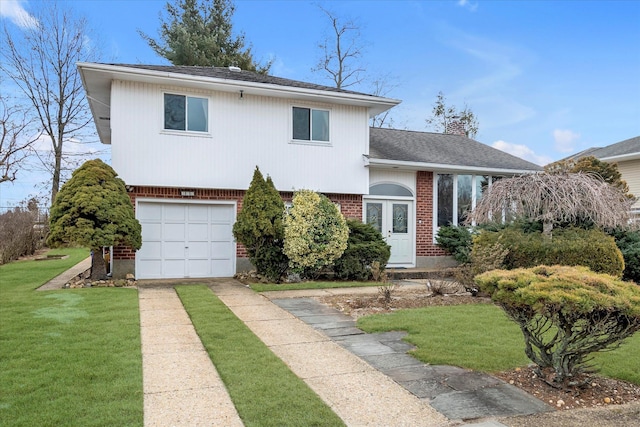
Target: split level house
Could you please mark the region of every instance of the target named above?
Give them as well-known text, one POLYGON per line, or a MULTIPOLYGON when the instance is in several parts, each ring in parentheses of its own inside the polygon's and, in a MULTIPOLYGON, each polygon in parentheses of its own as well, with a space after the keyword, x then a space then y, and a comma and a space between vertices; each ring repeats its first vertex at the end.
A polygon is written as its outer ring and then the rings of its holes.
POLYGON ((256 166, 273 181, 285 201, 290 201, 295 190, 308 189, 323 193, 338 205, 343 215, 374 224, 391 247, 390 267, 433 267, 451 264, 451 259, 434 244, 438 226, 460 223, 494 178, 538 171, 541 167, 470 139, 457 130, 442 134, 369 127, 369 119, 398 105, 398 100, 249 72, 235 68, 79 63, 79 69, 100 140, 111 145, 112 166, 125 183, 142 229, 142 248, 136 252, 126 247, 114 247, 112 257, 114 278, 131 272, 139 279, 201 277, 227 277, 251 267, 242 245, 235 242, 231 231, 256 166))

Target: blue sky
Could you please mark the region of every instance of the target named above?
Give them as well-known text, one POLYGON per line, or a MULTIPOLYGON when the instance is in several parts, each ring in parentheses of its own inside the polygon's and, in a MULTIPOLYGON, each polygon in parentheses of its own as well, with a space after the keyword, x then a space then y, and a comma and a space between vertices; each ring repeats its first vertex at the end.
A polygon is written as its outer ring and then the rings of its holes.
MULTIPOLYGON (((404 101, 393 111, 394 127, 427 132, 425 120, 430 114, 438 92, 443 91, 449 104, 462 108, 466 103, 476 115, 480 125, 477 140, 542 165, 592 146, 604 146, 640 135, 640 1, 324 1, 320 2, 235 0, 234 31, 243 31, 257 59, 275 59, 271 74, 292 79, 330 84, 321 73, 311 71, 321 55, 318 46, 328 33, 328 21, 317 5, 323 6, 344 20, 351 19, 359 24, 364 52, 361 62, 370 81, 385 76, 396 87, 386 95, 404 101)), ((137 34, 138 29, 155 37, 160 23, 159 14, 164 11, 165 0, 72 0, 65 3, 87 18, 97 44, 103 46, 104 62, 165 64, 137 34)), ((38 11, 44 2, 32 0, 0 0, 0 15, 3 23, 17 29, 18 16, 38 11)), ((15 184, 1 184, 0 205, 14 204, 34 191, 35 178, 24 172, 15 184)), ((364 83, 352 89, 368 92, 372 86, 364 83)))

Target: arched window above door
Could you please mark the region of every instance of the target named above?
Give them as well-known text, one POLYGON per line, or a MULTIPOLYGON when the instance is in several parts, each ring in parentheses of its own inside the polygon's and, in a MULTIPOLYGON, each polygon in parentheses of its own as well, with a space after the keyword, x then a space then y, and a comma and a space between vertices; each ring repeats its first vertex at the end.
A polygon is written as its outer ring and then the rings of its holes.
POLYGON ((397 184, 382 183, 370 186, 369 195, 380 196, 408 197, 413 197, 413 193, 405 187, 397 184))

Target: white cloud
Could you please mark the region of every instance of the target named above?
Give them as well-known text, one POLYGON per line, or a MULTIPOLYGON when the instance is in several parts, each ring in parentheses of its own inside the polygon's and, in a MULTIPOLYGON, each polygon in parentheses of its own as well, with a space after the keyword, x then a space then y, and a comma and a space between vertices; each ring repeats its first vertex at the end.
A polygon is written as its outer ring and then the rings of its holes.
POLYGON ((0 0, 0 15, 1 17, 10 19, 14 24, 22 28, 38 28, 38 23, 37 19, 27 12, 22 5, 23 1, 21 0, 0 0))
POLYGON ((457 4, 459 6, 468 8, 471 12, 475 12, 476 11, 478 7, 478 3, 476 2, 474 3, 467 0, 458 0, 457 4))
POLYGON ((520 144, 514 144, 501 140, 493 142, 492 147, 513 155, 536 164, 543 166, 553 161, 550 157, 542 155, 538 155, 532 150, 528 147, 524 145, 520 144))
POLYGON ((575 145, 576 141, 580 138, 580 134, 574 132, 570 130, 556 129, 553 131, 553 135, 555 143, 555 147, 556 151, 565 153, 569 153, 575 151, 575 145))

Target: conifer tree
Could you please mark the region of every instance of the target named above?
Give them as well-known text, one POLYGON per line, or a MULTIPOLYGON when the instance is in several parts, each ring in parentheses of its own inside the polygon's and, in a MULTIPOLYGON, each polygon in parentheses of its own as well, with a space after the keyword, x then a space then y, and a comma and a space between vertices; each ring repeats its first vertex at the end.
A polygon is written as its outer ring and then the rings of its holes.
POLYGON ((85 162, 80 168, 73 172, 72 178, 60 188, 50 211, 50 233, 46 243, 52 247, 66 245, 79 245, 89 247, 93 252, 91 275, 91 280, 99 280, 104 278, 106 271, 104 260, 101 255, 103 247, 121 244, 127 245, 137 250, 141 247, 141 225, 135 217, 133 206, 127 194, 124 181, 118 177, 113 168, 98 159, 85 162))
POLYGON ((143 38, 156 53, 170 61, 174 65, 201 66, 216 66, 220 67, 237 66, 244 70, 255 71, 264 74, 268 73, 271 63, 259 64, 254 61, 250 46, 245 48, 245 37, 243 33, 233 35, 232 19, 235 8, 232 0, 178 0, 174 3, 168 2, 165 7, 167 14, 166 20, 161 18, 160 36, 158 40, 142 32, 138 31, 143 38))
POLYGON ((265 180, 258 167, 256 167, 251 183, 243 199, 242 209, 233 228, 233 232, 236 239, 245 246, 250 260, 256 268, 258 273, 273 281, 278 281, 287 268, 288 261, 283 252, 284 238, 284 228, 283 224, 284 204, 270 177, 265 180))

